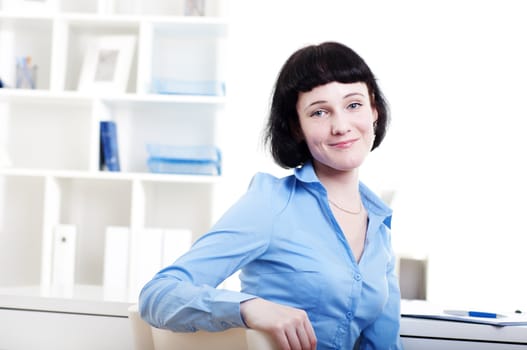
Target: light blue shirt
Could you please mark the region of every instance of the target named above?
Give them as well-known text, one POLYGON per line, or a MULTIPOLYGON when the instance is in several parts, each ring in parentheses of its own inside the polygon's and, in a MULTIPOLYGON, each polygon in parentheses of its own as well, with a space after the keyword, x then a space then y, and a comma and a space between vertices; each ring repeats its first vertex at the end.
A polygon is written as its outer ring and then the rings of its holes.
POLYGON ((256 297, 305 310, 314 328, 318 343, 317 349, 334 349, 351 350, 357 338, 362 334, 361 349, 401 349, 399 338, 400 294, 397 277, 394 272, 395 260, 391 245, 390 224, 392 211, 371 191, 362 182, 359 189, 364 206, 368 213, 368 225, 364 250, 361 259, 357 262, 328 204, 326 190, 317 178, 313 166, 309 163, 295 170, 294 175, 278 178, 262 173, 255 175, 247 192, 234 206, 230 208, 211 230, 196 241, 191 250, 172 265, 161 270, 142 290, 139 302, 141 316, 155 327, 188 332, 200 329, 218 331, 233 327, 246 327, 240 315, 240 302, 256 297), (241 292, 214 288, 240 268, 241 292))

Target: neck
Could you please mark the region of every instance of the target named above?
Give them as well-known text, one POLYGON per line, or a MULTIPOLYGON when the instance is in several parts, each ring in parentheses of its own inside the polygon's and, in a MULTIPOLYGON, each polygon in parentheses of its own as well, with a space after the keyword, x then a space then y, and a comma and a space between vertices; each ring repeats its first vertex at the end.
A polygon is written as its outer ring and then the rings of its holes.
POLYGON ((318 178, 325 188, 329 196, 332 200, 347 203, 351 201, 354 203, 360 198, 359 193, 359 169, 357 168, 350 170, 343 171, 327 167, 320 164, 315 164, 314 168, 318 178))

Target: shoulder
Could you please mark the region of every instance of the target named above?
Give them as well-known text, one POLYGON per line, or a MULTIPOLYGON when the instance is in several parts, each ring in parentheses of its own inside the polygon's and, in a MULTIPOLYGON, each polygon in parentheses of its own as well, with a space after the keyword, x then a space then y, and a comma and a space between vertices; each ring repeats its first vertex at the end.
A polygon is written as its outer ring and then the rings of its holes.
POLYGON ((286 189, 292 185, 292 181, 296 178, 292 175, 284 177, 278 177, 274 175, 267 173, 259 172, 254 175, 250 183, 249 187, 249 191, 256 191, 267 190, 278 191, 286 189))
POLYGON ((292 192, 293 192, 296 182, 296 178, 292 175, 280 177, 267 173, 260 173, 255 174, 252 179, 246 194, 246 196, 249 200, 257 202, 261 206, 270 210, 270 213, 275 213, 281 209, 288 201, 292 192))
POLYGON ((279 178, 267 173, 257 173, 253 177, 246 192, 222 215, 220 219, 214 226, 216 229, 228 227, 250 227, 253 232, 270 232, 269 225, 273 225, 274 219, 283 209, 286 205, 294 184, 294 180, 289 177, 279 178))

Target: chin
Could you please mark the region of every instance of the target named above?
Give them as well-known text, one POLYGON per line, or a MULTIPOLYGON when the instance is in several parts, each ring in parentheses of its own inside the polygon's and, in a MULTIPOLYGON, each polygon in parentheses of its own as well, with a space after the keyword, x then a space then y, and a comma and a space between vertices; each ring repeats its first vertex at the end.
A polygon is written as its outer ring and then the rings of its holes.
POLYGON ((360 167, 363 163, 366 157, 362 156, 358 157, 353 157, 349 156, 343 157, 334 157, 331 159, 328 158, 322 161, 314 159, 314 162, 321 166, 339 171, 347 172, 352 171, 360 167))
POLYGON ((359 168, 362 163, 354 162, 352 163, 345 163, 347 164, 339 163, 326 164, 324 165, 328 167, 341 172, 350 172, 355 170, 359 168))
POLYGON ((350 160, 340 161, 335 162, 334 164, 336 169, 338 169, 344 171, 348 171, 353 170, 358 168, 363 164, 364 160, 365 159, 361 157, 360 159, 354 158, 350 160))

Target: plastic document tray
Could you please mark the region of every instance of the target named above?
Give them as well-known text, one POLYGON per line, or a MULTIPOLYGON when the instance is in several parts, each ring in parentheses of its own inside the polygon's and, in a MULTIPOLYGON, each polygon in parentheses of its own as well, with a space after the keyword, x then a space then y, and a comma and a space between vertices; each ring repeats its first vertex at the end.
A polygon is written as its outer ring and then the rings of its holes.
POLYGON ((220 164, 213 162, 202 162, 182 161, 154 159, 149 159, 148 164, 149 170, 154 173, 178 174, 205 175, 221 175, 221 168, 220 164))
POLYGON ((217 147, 205 145, 193 146, 181 146, 158 144, 147 144, 147 152, 149 156, 148 161, 148 166, 151 172, 158 173, 185 174, 210 175, 221 175, 221 152, 217 147))
POLYGON ((180 146, 160 144, 147 144, 146 148, 149 157, 163 160, 180 161, 205 162, 221 162, 221 152, 217 147, 205 145, 193 146, 180 146))

